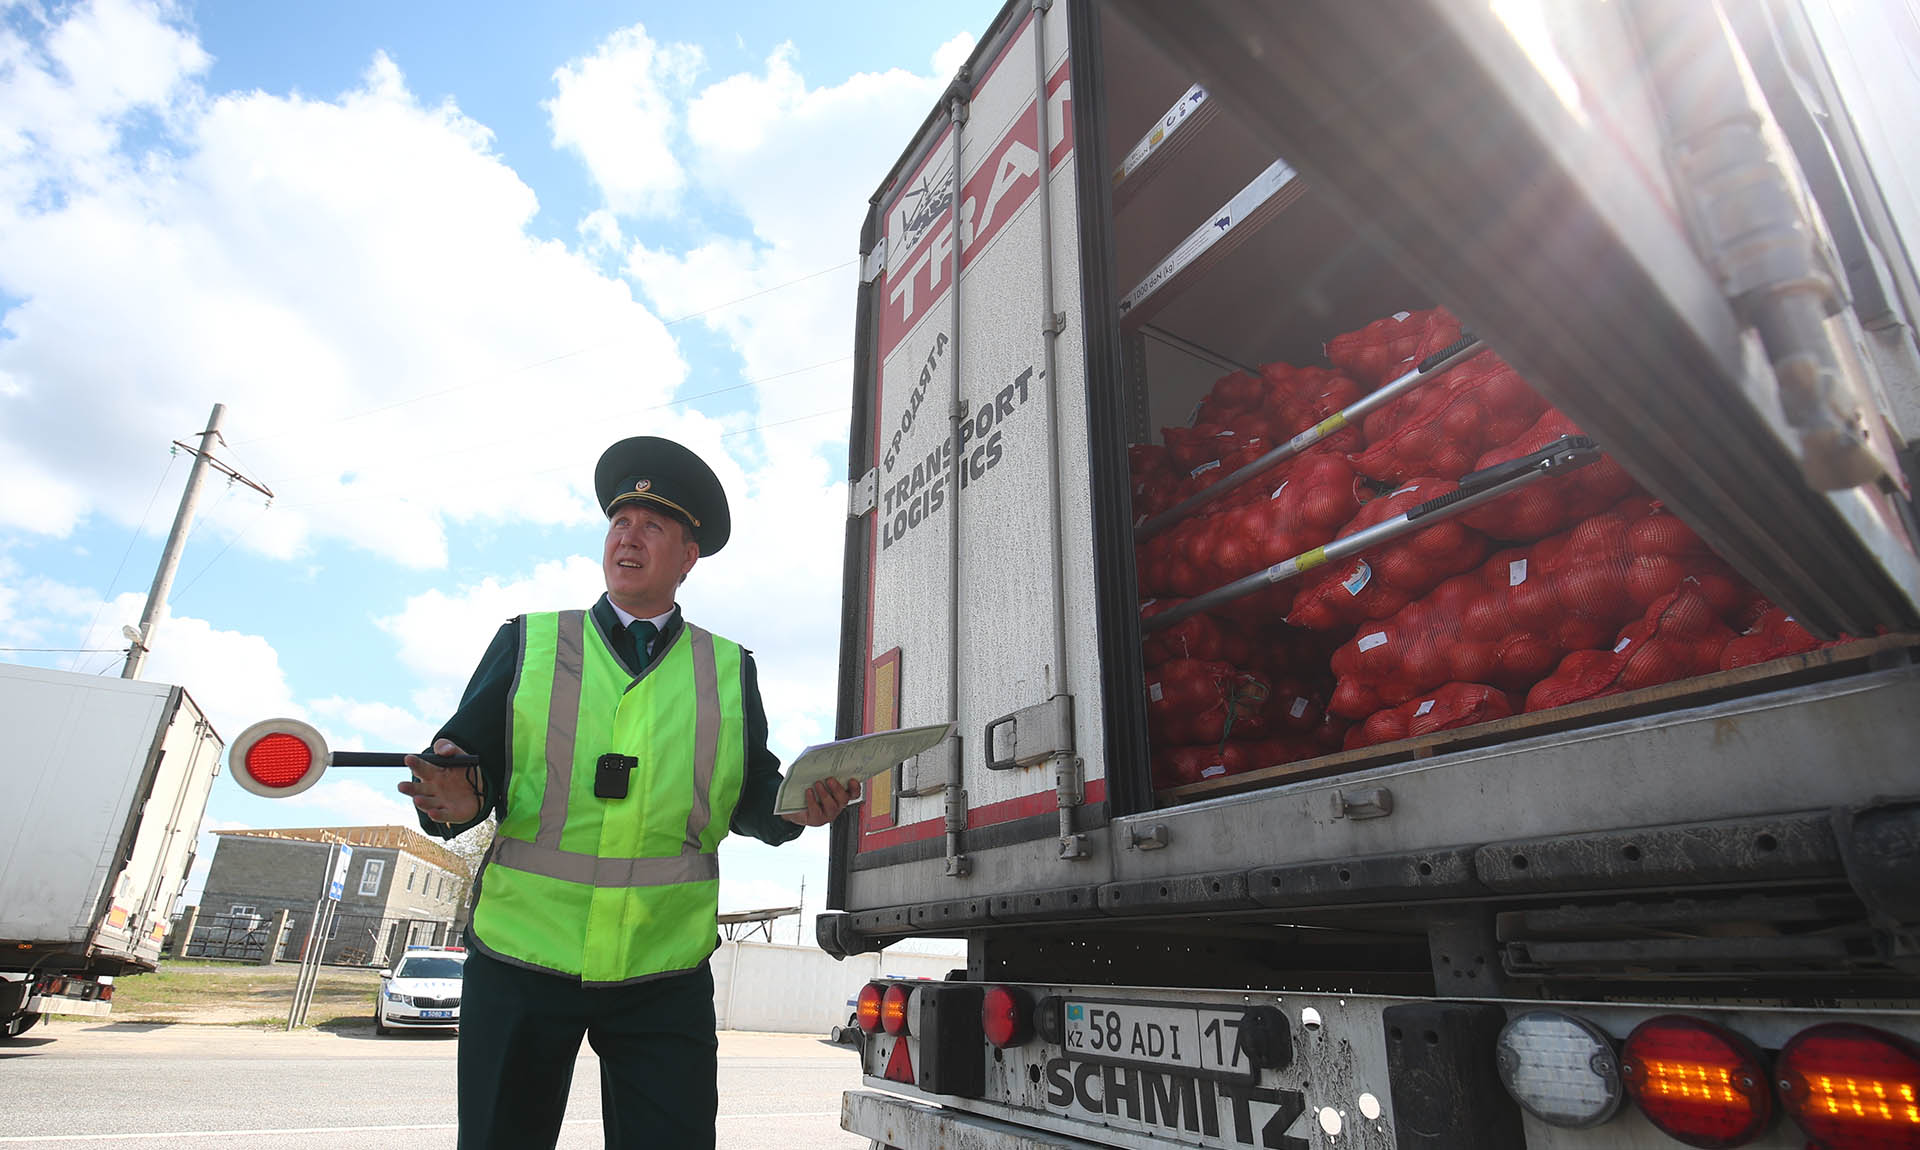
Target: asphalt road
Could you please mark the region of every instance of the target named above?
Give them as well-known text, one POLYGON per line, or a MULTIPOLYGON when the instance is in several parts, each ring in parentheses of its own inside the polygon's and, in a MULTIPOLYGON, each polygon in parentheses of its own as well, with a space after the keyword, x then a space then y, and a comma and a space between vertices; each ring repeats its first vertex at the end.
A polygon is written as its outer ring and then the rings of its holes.
MULTIPOLYGON (((252 1148, 270 1144, 278 1150, 353 1150, 405 1146, 415 1150, 455 1147, 454 1037, 423 1033, 376 1038, 370 1030, 340 1033, 267 1031, 220 1026, 56 1022, 0 1046, 0 1077, 7 1099, 0 1106, 0 1150, 23 1146, 59 1150, 108 1147, 252 1148)), ((720 1037, 718 1146, 726 1150, 866 1150, 867 1142, 839 1129, 840 1094, 859 1085, 856 1054, 811 1036, 723 1032, 720 1037)), ((560 1149, 601 1148, 597 1059, 583 1043, 560 1149)))

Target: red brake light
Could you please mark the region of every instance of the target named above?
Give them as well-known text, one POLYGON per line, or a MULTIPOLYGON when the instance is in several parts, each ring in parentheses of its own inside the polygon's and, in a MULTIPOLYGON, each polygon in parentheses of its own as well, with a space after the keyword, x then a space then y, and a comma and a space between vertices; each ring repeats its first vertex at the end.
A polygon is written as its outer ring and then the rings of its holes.
POLYGON ((882 997, 885 989, 880 985, 870 983, 862 988, 856 999, 856 1022, 860 1030, 865 1033, 872 1033, 880 1028, 882 997))
POLYGON ((985 991, 982 1001, 981 1015, 984 1035, 995 1047, 1005 1048, 1025 1043, 1033 1035, 1031 1002, 1025 993, 1014 988, 1002 986, 992 986, 985 991))
POLYGON ((1903 1039, 1871 1027, 1847 1023, 1825 1023, 1800 1032, 1784 1046, 1776 1064, 1779 1093, 1789 1115, 1818 1144, 1872 1150, 1920 1147, 1920 1051, 1903 1039))
POLYGON ((1767 1075, 1756 1048, 1736 1034, 1703 1021, 1676 1015, 1652 1018, 1635 1028, 1622 1050, 1621 1067, 1625 1088, 1650 1122, 1680 1143, 1712 1150, 1742 1146, 1760 1134, 1771 1120, 1773 1103, 1767 1075))
POLYGON ((907 1008, 911 990, 905 984, 894 984, 886 989, 881 1005, 881 1024, 886 1033, 894 1035, 908 1034, 907 1008))
POLYGON ((277 732, 266 735, 255 742, 245 752, 244 767, 249 776, 268 787, 287 788, 302 779, 314 763, 314 752, 305 742, 291 734, 277 732))
POLYGON ((110 983, 102 983, 99 990, 98 997, 100 1001, 111 1001, 114 991, 114 985, 110 983))

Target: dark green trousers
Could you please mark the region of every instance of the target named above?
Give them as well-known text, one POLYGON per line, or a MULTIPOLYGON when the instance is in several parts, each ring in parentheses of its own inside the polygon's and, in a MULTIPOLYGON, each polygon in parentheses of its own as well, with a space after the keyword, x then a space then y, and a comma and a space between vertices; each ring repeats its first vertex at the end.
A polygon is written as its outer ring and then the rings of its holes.
POLYGON ((459 1150, 551 1150, 559 1135, 581 1039, 585 1037, 600 1059, 603 1125, 607 1150, 713 1150, 717 1109, 717 1051, 711 970, 705 962, 692 971, 617 988, 583 988, 577 981, 512 965, 471 951, 465 969, 458 1057, 459 1150))

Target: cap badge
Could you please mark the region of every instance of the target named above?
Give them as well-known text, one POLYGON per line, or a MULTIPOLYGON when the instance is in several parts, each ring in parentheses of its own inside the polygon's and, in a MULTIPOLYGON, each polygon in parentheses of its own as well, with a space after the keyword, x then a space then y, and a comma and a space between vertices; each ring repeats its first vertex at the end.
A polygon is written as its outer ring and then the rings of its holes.
POLYGON ((651 481, 647 479, 642 479, 636 482, 633 490, 636 492, 645 492, 649 490, 651 486, 651 481))

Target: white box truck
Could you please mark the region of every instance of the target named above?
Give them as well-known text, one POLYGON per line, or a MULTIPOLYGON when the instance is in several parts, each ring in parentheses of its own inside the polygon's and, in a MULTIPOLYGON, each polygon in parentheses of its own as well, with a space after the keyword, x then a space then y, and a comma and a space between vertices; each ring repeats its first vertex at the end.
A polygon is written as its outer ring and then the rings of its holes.
POLYGON ((174 904, 185 887, 195 855, 195 841, 224 744, 194 700, 179 686, 0 664, 0 896, 0 1037, 16 1038, 48 1014, 103 1017, 110 1013, 114 978, 157 969, 174 904))
POLYGON ((838 733, 955 722, 957 736, 878 779, 834 831, 822 946, 851 955, 918 935, 965 939, 966 977, 928 984, 874 979, 859 1002, 863 1086, 845 1095, 843 1126, 883 1147, 1869 1147, 1920 1144, 1920 571, 1911 483, 1920 424, 1914 247, 1920 240, 1920 29, 1911 6, 1782 0, 1016 1, 1007 5, 873 198, 861 240, 838 733))

